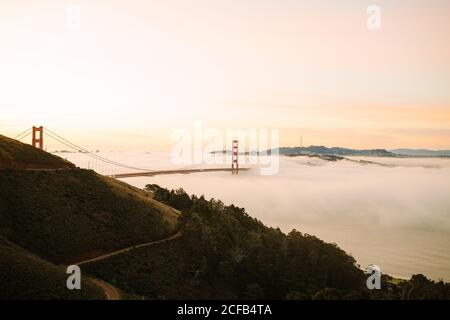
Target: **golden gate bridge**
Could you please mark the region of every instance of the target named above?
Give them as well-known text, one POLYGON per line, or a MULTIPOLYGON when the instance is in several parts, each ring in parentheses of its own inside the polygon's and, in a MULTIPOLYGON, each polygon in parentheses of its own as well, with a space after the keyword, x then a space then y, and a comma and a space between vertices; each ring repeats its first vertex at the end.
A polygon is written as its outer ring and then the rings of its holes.
MULTIPOLYGON (((93 170, 104 175, 116 178, 126 178, 144 176, 151 176, 173 174, 185 174, 201 172, 217 172, 222 171, 236 174, 241 170, 248 170, 248 168, 239 168, 238 158, 238 140, 233 140, 232 151, 231 167, 216 167, 198 168, 206 163, 204 162, 198 163, 178 168, 162 169, 156 170, 132 165, 110 159, 99 154, 99 152, 93 152, 74 143, 51 130, 45 127, 45 140, 51 140, 60 144, 70 149, 52 153, 64 154, 71 157, 67 159, 79 167, 82 168, 93 170)), ((22 141, 31 135, 31 145, 39 149, 44 150, 44 127, 40 126, 38 127, 34 126, 13 137, 17 140, 22 141)))

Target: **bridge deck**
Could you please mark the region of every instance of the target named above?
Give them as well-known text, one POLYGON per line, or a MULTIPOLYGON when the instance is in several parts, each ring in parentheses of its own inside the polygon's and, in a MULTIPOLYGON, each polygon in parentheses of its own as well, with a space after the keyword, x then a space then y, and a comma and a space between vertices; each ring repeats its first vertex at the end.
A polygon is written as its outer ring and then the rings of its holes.
MULTIPOLYGON (((167 175, 168 174, 185 174, 205 172, 232 172, 232 168, 207 168, 203 169, 193 169, 171 170, 155 171, 128 173, 111 175, 111 177, 116 178, 125 178, 145 176, 167 175)), ((245 171, 249 170, 249 168, 239 168, 239 171, 245 171)))

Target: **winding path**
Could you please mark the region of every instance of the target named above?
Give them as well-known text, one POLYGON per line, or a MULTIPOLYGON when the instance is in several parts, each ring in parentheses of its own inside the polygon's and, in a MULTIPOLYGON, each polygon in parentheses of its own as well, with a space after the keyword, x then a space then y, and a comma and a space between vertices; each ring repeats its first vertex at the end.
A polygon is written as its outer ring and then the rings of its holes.
POLYGON ((178 231, 177 233, 167 238, 162 239, 160 240, 149 242, 144 243, 132 246, 112 252, 105 254, 101 255, 97 257, 82 261, 73 263, 72 264, 80 266, 84 264, 85 264, 102 260, 106 259, 113 256, 117 255, 134 250, 140 248, 164 243, 178 238, 182 236, 182 232, 178 231))
MULTIPOLYGON (((116 255, 131 251, 135 249, 156 245, 168 242, 181 237, 183 233, 179 231, 172 236, 159 240, 140 244, 129 247, 105 254, 101 255, 97 257, 82 261, 71 264, 80 266, 84 264, 103 260, 116 255)), ((119 290, 110 284, 102 280, 95 278, 90 278, 90 281, 95 285, 103 289, 105 293, 107 300, 120 300, 120 294, 119 290)))
POLYGON ((110 284, 99 279, 94 278, 90 278, 90 281, 95 285, 103 289, 104 292, 107 300, 119 300, 121 299, 120 294, 118 289, 114 287, 110 284))

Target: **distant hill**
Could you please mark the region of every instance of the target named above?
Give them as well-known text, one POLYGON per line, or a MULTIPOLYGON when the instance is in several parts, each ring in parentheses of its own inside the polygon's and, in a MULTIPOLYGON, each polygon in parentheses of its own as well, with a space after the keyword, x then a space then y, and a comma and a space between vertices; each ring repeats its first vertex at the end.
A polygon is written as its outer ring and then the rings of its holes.
MULTIPOLYGON (((269 154, 278 151, 280 155, 294 156, 301 155, 313 155, 336 156, 362 156, 385 157, 450 157, 450 150, 438 150, 416 149, 410 149, 402 148, 390 150, 382 149, 362 149, 364 150, 338 147, 312 146, 307 147, 282 147, 264 151, 264 154, 269 154)), ((231 154, 231 150, 225 150, 221 151, 212 152, 218 154, 231 154)), ((241 152, 238 154, 250 154, 255 155, 259 153, 255 151, 248 151, 246 152, 241 152)))
MULTIPOLYGON (((368 156, 391 157, 395 157, 395 154, 384 149, 374 149, 360 150, 337 147, 333 147, 329 148, 324 146, 310 146, 308 147, 282 147, 261 152, 260 153, 268 154, 273 153, 278 151, 280 155, 296 156, 297 155, 319 155, 342 156, 368 156)), ((231 150, 224 150, 220 151, 216 151, 211 153, 222 154, 231 154, 231 150)), ((255 155, 259 153, 255 151, 249 151, 247 152, 241 152, 238 154, 250 154, 255 155)))
POLYGON ((433 157, 450 157, 450 150, 437 150, 417 149, 409 149, 402 148, 398 149, 390 150, 390 152, 401 155, 410 156, 414 156, 433 157))
POLYGON ((311 146, 307 147, 284 147, 278 148, 279 154, 283 155, 308 154, 332 155, 347 156, 371 156, 394 157, 395 154, 384 149, 372 149, 360 150, 352 149, 337 147, 333 147, 329 148, 324 146, 311 146))

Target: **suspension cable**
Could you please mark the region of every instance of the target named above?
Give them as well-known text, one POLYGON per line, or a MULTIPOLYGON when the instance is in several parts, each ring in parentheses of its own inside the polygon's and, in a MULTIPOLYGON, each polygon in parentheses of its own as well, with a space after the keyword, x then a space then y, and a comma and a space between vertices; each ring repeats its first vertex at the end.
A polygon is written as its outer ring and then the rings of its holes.
POLYGON ((57 141, 77 151, 77 152, 81 152, 86 154, 89 156, 101 161, 117 166, 140 171, 155 171, 149 169, 136 167, 117 162, 93 153, 71 142, 55 133, 47 128, 46 129, 46 134, 57 141))
MULTIPOLYGON (((71 145, 67 143, 48 133, 46 134, 53 139, 74 150, 78 153, 82 153, 85 154, 90 157, 103 162, 113 165, 122 167, 129 168, 136 170, 139 169, 127 165, 118 163, 99 156, 92 153, 88 151, 82 150, 71 145)), ((142 170, 144 169, 140 169, 138 170, 142 170)))
POLYGON ((129 169, 133 169, 143 171, 155 171, 148 169, 144 168, 140 168, 131 166, 112 160, 93 153, 71 142, 50 130, 46 128, 46 130, 55 136, 69 144, 78 149, 78 151, 82 151, 91 155, 101 160, 118 166, 125 167, 129 169))
POLYGON ((30 134, 32 132, 27 132, 29 131, 33 128, 28 128, 28 129, 17 135, 12 139, 21 140, 30 134), (19 138, 20 137, 22 138, 19 138))
POLYGON ((21 139, 15 139, 19 141, 20 141, 27 137, 27 136, 31 135, 32 132, 28 132, 28 133, 21 137, 19 138, 21 139))

